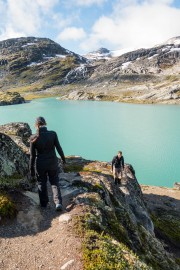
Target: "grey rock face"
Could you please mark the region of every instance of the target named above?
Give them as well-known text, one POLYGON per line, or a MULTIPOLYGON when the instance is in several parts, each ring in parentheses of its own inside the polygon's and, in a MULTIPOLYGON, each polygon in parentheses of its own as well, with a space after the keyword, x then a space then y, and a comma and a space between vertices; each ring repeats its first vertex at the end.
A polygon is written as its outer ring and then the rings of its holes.
POLYGON ((162 244, 156 237, 154 233, 154 226, 145 204, 141 190, 135 175, 135 171, 131 165, 125 163, 125 170, 119 186, 115 185, 111 172, 111 166, 108 162, 88 161, 80 157, 67 157, 66 173, 60 173, 60 180, 63 198, 69 195, 74 206, 81 206, 89 212, 87 222, 90 229, 96 230, 100 233, 106 234, 107 233, 112 235, 116 240, 121 241, 128 246, 146 262, 148 262, 149 269, 155 269, 174 270, 179 269, 170 254, 166 252, 162 244), (157 268, 150 267, 149 262, 152 262, 157 268), (78 170, 80 172, 71 172, 74 170, 78 170))
POLYGON ((28 170, 29 159, 27 154, 29 150, 28 148, 29 144, 28 140, 31 134, 31 130, 28 124, 24 123, 11 123, 9 124, 0 126, 0 150, 1 148, 0 157, 0 177, 18 175, 16 174, 21 175, 23 176, 27 174, 28 170))
POLYGON ((17 144, 8 136, 2 133, 0 133, 0 147, 1 151, 0 156, 0 177, 8 176, 12 176, 16 174, 23 175, 25 175, 28 171, 28 158, 27 156, 17 144))
POLYGON ((28 148, 30 144, 29 143, 30 135, 31 137, 32 133, 30 126, 26 123, 18 122, 14 123, 9 123, 4 125, 0 125, 0 132, 5 134, 12 138, 17 144, 18 145, 24 150, 22 151, 28 152, 29 150, 28 148))

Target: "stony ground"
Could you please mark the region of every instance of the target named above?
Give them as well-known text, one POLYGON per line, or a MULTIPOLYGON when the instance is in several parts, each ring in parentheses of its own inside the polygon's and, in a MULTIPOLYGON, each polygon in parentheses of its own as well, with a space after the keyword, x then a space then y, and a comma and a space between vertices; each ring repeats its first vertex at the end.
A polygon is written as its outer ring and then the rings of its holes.
POLYGON ((11 222, 1 224, 0 229, 0 269, 5 270, 25 270, 23 269, 34 270, 40 269, 47 270, 51 269, 54 270, 79 270, 83 269, 80 248, 81 250, 81 241, 75 233, 72 227, 72 216, 79 214, 81 209, 77 207, 68 214, 68 207, 66 208, 70 202, 66 196, 64 203, 64 208, 62 212, 56 212, 51 197, 51 202, 47 209, 41 209, 38 205, 38 197, 36 193, 27 192, 25 196, 16 193, 12 195, 16 201, 16 205, 18 205, 18 211, 17 219, 11 222))

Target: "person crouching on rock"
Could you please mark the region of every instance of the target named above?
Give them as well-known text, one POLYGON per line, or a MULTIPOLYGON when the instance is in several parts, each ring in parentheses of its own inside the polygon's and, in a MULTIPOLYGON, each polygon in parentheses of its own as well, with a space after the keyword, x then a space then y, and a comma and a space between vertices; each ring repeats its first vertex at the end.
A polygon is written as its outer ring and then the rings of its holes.
POLYGON ((46 207, 49 201, 48 197, 47 186, 47 181, 48 177, 52 188, 54 202, 56 206, 57 211, 62 211, 62 200, 60 188, 59 184, 58 169, 58 159, 56 155, 55 148, 61 157, 64 165, 66 163, 64 154, 58 139, 56 132, 47 130, 46 123, 45 119, 42 117, 38 117, 35 122, 35 126, 37 130, 36 134, 31 136, 30 141, 30 173, 33 178, 35 175, 38 183, 38 190, 40 202, 41 207, 46 207))
POLYGON ((114 178, 114 181, 116 185, 119 184, 120 184, 120 180, 119 177, 122 178, 122 172, 124 169, 124 157, 122 156, 122 152, 120 151, 117 152, 119 153, 115 156, 114 157, 112 161, 112 170, 114 178))

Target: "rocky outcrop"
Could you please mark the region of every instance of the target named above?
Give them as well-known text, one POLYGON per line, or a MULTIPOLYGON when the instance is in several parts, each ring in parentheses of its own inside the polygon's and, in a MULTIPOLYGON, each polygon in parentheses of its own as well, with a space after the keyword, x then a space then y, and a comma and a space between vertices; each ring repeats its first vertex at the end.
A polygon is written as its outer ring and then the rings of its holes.
POLYGON ((28 141, 31 134, 31 130, 28 124, 20 123, 13 123, 9 124, 0 126, 0 146, 1 150, 0 155, 0 177, 12 177, 20 178, 24 176, 28 173, 28 164, 29 160, 28 155, 29 148, 28 150, 29 143, 28 141))
MULTIPOLYGON (((84 212, 80 219, 85 229, 85 239, 87 236, 89 248, 93 243, 94 248, 101 249, 100 242, 107 237, 109 237, 109 244, 113 246, 115 240, 117 247, 120 243, 125 245, 126 255, 130 250, 138 255, 141 262, 132 263, 127 265, 129 270, 133 265, 134 269, 180 269, 175 262, 175 258, 164 249, 164 244, 154 235, 154 226, 151 218, 147 210, 143 197, 141 189, 136 179, 134 170, 131 165, 125 164, 125 172, 119 186, 115 186, 111 172, 111 167, 109 163, 103 162, 85 160, 79 157, 67 157, 66 172, 60 174, 62 192, 64 200, 68 197, 72 199, 71 207, 82 206, 84 212), (91 235, 91 241, 88 237, 88 230, 91 235), (102 235, 106 237, 102 240, 102 235)), ((105 269, 105 264, 104 262, 101 269, 105 269)), ((93 257, 90 251, 88 255, 93 257)), ((97 262, 94 257, 95 263, 97 262)))
POLYGON ((25 103, 25 100, 19 93, 15 92, 0 92, 0 106, 6 105, 10 105, 19 104, 25 103))

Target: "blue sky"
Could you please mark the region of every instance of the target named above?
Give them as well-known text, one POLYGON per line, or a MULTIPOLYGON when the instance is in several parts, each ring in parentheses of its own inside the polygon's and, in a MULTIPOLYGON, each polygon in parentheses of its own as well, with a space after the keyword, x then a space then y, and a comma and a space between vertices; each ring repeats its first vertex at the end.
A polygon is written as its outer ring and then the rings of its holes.
POLYGON ((180 0, 88 0, 35 0, 31 1, 27 0, 0 0, 0 40, 16 37, 25 36, 47 37, 57 42, 62 46, 72 51, 83 54, 101 47, 106 47, 113 50, 128 48, 133 49, 144 47, 149 47, 161 43, 174 36, 180 36, 180 0))

